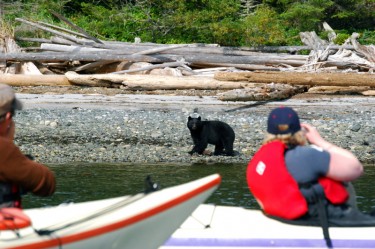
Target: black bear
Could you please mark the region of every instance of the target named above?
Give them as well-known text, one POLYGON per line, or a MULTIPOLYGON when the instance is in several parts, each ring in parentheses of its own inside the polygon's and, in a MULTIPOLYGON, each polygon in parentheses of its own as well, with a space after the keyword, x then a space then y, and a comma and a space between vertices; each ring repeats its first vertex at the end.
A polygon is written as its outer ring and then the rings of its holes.
POLYGON ((194 148, 188 153, 191 155, 194 153, 203 154, 209 143, 215 145, 214 155, 219 155, 234 156, 233 145, 235 138, 235 134, 232 128, 228 124, 221 121, 202 121, 200 116, 194 117, 189 116, 188 118, 187 127, 189 128, 194 144, 194 148))

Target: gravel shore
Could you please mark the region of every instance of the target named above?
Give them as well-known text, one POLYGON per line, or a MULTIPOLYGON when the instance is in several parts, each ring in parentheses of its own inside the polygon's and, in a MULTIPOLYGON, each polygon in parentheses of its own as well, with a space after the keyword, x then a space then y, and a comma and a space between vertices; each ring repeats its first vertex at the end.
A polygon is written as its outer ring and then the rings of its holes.
MULTIPOLYGON (((24 110, 18 112, 15 118, 17 124, 16 142, 24 153, 33 155, 37 161, 48 164, 79 162, 90 162, 167 163, 189 164, 198 163, 247 163, 262 142, 267 116, 270 110, 280 105, 291 106, 298 112, 301 120, 317 127, 323 137, 329 141, 352 151, 363 163, 375 165, 375 98, 359 96, 327 96, 300 98, 293 98, 283 101, 273 101, 265 103, 253 102, 221 102, 213 96, 199 96, 136 95, 120 94, 115 95, 69 94, 33 94, 17 93, 18 98, 24 103, 24 110), (192 147, 192 141, 186 123, 189 115, 196 106, 203 119, 224 121, 231 125, 236 133, 234 148, 240 155, 235 157, 215 156, 191 156, 187 153, 192 147)), ((208 148, 213 152, 213 145, 208 148)))

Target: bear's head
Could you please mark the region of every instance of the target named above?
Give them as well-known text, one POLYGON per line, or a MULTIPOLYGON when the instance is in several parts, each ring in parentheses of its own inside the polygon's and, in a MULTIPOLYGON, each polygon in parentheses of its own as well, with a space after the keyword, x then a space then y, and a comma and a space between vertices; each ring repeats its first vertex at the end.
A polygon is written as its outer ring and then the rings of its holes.
POLYGON ((189 129, 190 130, 197 131, 195 130, 200 130, 202 126, 201 116, 200 118, 200 116, 192 118, 190 115, 188 118, 187 126, 189 129))

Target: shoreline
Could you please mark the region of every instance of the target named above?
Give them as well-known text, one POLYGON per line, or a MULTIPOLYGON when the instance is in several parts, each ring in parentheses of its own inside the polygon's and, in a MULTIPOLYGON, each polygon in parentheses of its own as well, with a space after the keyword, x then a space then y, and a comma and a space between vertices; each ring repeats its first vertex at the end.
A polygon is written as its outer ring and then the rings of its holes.
MULTIPOLYGON (((94 163, 166 163, 189 164, 202 163, 206 164, 217 163, 247 163, 261 144, 268 114, 271 109, 281 105, 290 106, 298 112, 302 122, 307 122, 317 127, 323 137, 329 141, 352 151, 363 163, 375 165, 375 98, 355 95, 310 95, 306 94, 293 97, 287 100, 262 102, 251 101, 247 102, 222 102, 214 96, 202 96, 127 94, 120 93, 111 95, 99 94, 60 94, 52 93, 38 94, 17 92, 17 96, 24 104, 24 110, 18 112, 15 119, 17 129, 15 140, 25 154, 31 154, 40 162, 47 164, 87 162, 94 163), (241 154, 233 157, 217 156, 191 156, 187 153, 192 147, 192 141, 186 125, 187 119, 196 106, 203 119, 224 121, 231 125, 237 135, 233 148, 241 154)), ((209 146, 209 150, 213 151, 213 146, 209 146)))

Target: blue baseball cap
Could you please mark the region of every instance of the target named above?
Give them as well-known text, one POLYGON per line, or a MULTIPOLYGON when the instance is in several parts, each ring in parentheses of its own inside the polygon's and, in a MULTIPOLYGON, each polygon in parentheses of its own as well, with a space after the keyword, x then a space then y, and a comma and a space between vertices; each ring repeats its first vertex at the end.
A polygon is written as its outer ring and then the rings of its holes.
POLYGON ((275 135, 280 134, 286 134, 290 133, 293 134, 301 129, 299 118, 297 113, 291 108, 282 106, 277 108, 273 109, 269 115, 268 120, 267 132, 275 135))

